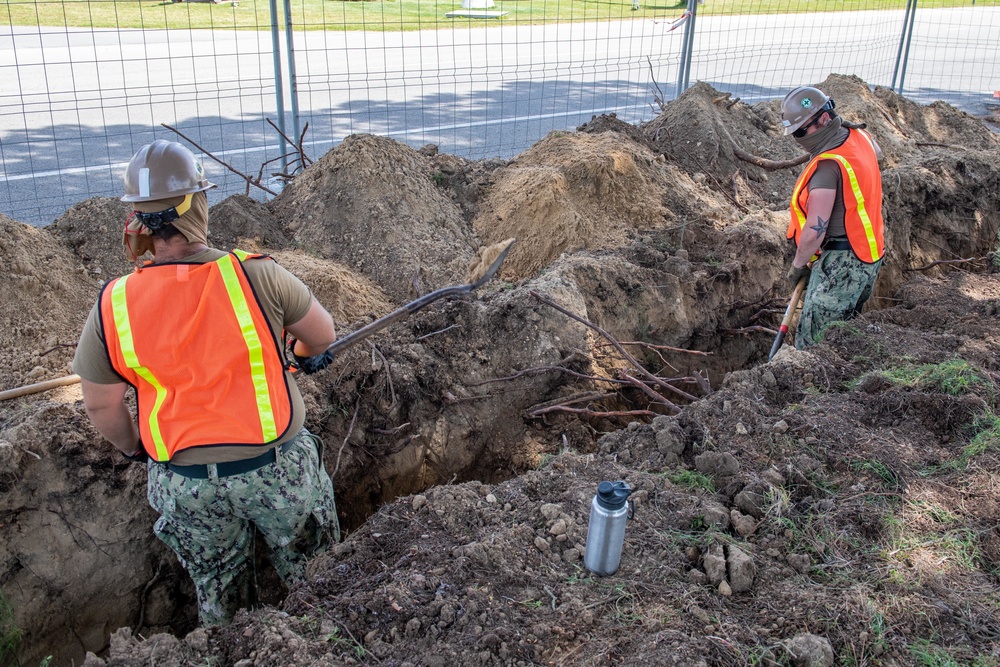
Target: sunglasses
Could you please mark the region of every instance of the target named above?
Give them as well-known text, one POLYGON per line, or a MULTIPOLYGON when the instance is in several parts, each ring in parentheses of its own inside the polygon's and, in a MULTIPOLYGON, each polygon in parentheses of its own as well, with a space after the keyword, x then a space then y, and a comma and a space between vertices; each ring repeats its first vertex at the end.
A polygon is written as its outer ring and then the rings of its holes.
POLYGON ((801 138, 806 136, 808 129, 819 123, 820 118, 824 112, 828 112, 834 110, 834 104, 832 99, 828 100, 820 110, 810 121, 793 132, 792 136, 796 138, 801 138))

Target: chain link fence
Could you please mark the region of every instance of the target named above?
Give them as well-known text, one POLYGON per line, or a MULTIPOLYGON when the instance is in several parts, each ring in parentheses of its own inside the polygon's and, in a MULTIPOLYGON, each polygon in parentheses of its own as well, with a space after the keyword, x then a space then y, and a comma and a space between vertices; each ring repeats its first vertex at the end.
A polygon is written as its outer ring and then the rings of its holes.
POLYGON ((870 84, 891 87, 922 103, 941 99, 979 116, 990 113, 999 84, 997 46, 1000 36, 1000 0, 680 0, 373 0, 229 0, 225 2, 116 2, 109 0, 9 0, 0 11, 9 24, 0 28, 0 213, 37 225, 49 224, 75 202, 99 195, 120 196, 123 166, 140 146, 158 137, 185 142, 203 157, 210 177, 222 187, 211 192, 211 204, 240 191, 259 198, 270 195, 248 184, 240 173, 278 192, 281 176, 301 168, 296 145, 314 160, 354 132, 390 136, 415 147, 433 142, 441 151, 474 159, 515 156, 552 130, 571 130, 596 114, 614 113, 631 124, 650 120, 658 111, 656 100, 670 100, 697 79, 749 102, 779 98, 792 87, 821 82, 830 73, 855 74, 870 84))

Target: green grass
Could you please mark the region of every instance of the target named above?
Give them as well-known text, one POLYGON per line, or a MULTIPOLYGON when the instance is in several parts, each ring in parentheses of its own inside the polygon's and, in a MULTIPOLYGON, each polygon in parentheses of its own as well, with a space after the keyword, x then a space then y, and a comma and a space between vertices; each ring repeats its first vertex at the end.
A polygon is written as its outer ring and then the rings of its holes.
MULTIPOLYGON (((633 12, 631 0, 496 0, 494 10, 508 12, 502 19, 447 19, 444 13, 461 8, 461 0, 393 0, 389 1, 293 0, 292 5, 292 25, 301 30, 361 30, 388 31, 436 29, 444 25, 500 25, 513 22, 522 23, 593 21, 620 19, 672 19, 680 17, 687 3, 671 0, 640 1, 641 8, 633 12)), ((70 26, 74 27, 170 29, 221 29, 270 30, 269 2, 265 0, 239 0, 236 7, 229 0, 221 4, 131 0, 9 0, 0 16, 0 21, 16 26, 70 26)), ((905 9, 905 0, 711 0, 698 8, 698 16, 848 11, 871 9, 905 9)), ((970 6, 972 0, 921 0, 920 9, 970 6)), ((976 6, 998 6, 1000 0, 976 0, 976 6)))
POLYGON ((880 461, 873 459, 857 460, 850 463, 852 469, 869 473, 879 478, 885 487, 891 489, 895 488, 899 486, 899 479, 895 472, 889 467, 880 461))
POLYGON ((956 658, 948 649, 937 645, 930 640, 922 639, 912 643, 908 647, 915 659, 917 667, 998 667, 998 659, 993 656, 977 656, 970 659, 962 658, 956 658))
POLYGON ((4 664, 9 660, 13 660, 19 647, 23 636, 23 632, 17 625, 15 621, 13 608, 4 595, 0 592, 0 664, 4 664))
POLYGON ((680 486, 688 488, 701 488, 713 494, 715 490, 714 480, 709 476, 699 472, 691 470, 679 470, 667 474, 667 478, 674 484, 680 486))
POLYGON ((959 456, 940 465, 922 472, 921 474, 934 474, 941 471, 945 472, 966 470, 972 461, 977 457, 987 453, 1000 451, 1000 416, 988 411, 976 417, 971 426, 972 435, 970 441, 963 449, 959 456))
POLYGON ((970 394, 984 394, 991 397, 994 392, 993 383, 978 369, 961 359, 955 359, 938 364, 925 364, 917 366, 905 366, 879 371, 878 374, 898 386, 926 392, 937 392, 955 396, 970 394))

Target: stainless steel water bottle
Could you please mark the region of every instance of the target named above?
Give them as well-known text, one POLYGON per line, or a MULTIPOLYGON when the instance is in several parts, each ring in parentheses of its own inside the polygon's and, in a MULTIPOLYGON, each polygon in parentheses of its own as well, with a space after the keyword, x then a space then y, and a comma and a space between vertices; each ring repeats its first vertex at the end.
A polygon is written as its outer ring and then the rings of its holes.
POLYGON ((624 539, 628 510, 627 506, 631 488, 623 481, 614 482, 604 481, 598 485, 598 491, 592 500, 589 521, 584 561, 585 568, 598 575, 611 575, 619 568, 624 539))

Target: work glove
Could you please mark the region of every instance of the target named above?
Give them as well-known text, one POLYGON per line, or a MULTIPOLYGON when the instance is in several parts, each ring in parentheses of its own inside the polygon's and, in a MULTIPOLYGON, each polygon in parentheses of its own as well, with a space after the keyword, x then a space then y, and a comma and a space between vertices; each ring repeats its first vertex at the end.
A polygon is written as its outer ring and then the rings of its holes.
POLYGON ((133 454, 128 454, 122 453, 123 457, 131 461, 145 463, 148 459, 148 455, 140 440, 137 449, 133 454))
POLYGON ((334 359, 334 352, 327 350, 319 355, 305 357, 297 355, 294 351, 296 339, 290 337, 289 342, 289 349, 294 359, 294 365, 303 372, 307 374, 312 374, 324 369, 332 363, 334 359))
POLYGON ((808 265, 801 267, 795 267, 793 264, 786 275, 793 289, 798 283, 801 278, 809 276, 811 270, 808 265))

